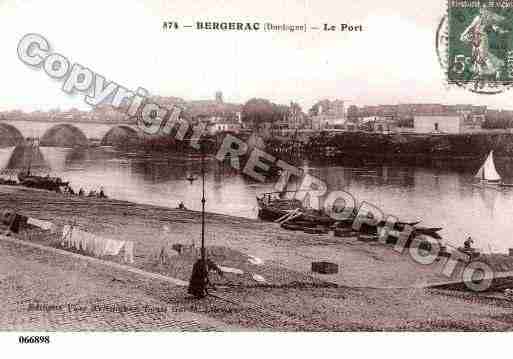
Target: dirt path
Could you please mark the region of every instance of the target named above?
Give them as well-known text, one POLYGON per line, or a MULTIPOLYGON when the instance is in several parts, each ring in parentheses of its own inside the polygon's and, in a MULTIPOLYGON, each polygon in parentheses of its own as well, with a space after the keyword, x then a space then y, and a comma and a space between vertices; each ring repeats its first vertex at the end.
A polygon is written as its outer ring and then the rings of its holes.
POLYGON ((142 285, 133 284, 143 282, 132 276, 127 276, 122 271, 110 270, 66 257, 39 251, 15 244, 0 241, 0 301, 2 305, 0 309, 0 330, 82 330, 106 330, 110 331, 123 330, 149 330, 184 331, 237 329, 210 317, 184 310, 180 305, 172 305, 144 290, 142 285))
POLYGON ((310 285, 268 288, 239 286, 220 288, 213 293, 218 297, 209 297, 200 301, 191 299, 182 288, 156 280, 148 280, 120 270, 106 268, 86 261, 28 247, 16 242, 0 242, 0 299, 3 305, 0 309, 0 330, 119 330, 123 331, 146 330, 241 330, 245 328, 253 330, 321 331, 432 330, 513 330, 513 303, 502 300, 474 297, 466 293, 418 289, 400 290, 333 288, 310 285))

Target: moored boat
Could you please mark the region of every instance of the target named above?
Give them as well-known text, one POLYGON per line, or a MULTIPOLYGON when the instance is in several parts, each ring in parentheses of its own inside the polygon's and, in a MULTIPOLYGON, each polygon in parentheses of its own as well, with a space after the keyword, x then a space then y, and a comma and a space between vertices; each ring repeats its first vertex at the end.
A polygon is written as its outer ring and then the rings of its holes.
POLYGON ((70 183, 64 181, 59 177, 44 176, 40 176, 32 174, 31 171, 32 158, 33 154, 39 147, 39 143, 40 143, 38 138, 32 138, 31 140, 30 147, 35 150, 31 154, 28 165, 26 171, 22 171, 17 174, 18 181, 20 185, 28 187, 48 190, 50 191, 61 192, 61 187, 67 187, 70 183))
POLYGON ((258 216, 262 220, 279 222, 286 221, 290 221, 291 223, 300 222, 307 227, 312 227, 316 225, 320 225, 329 226, 334 224, 336 220, 332 218, 323 211, 305 207, 300 200, 294 198, 290 199, 280 198, 280 195, 285 192, 270 192, 268 193, 264 193, 261 197, 257 197, 257 202, 259 207, 258 216))
POLYGON ((61 192, 61 187, 65 187, 70 183, 63 181, 60 177, 40 176, 31 174, 30 169, 24 172, 20 172, 18 175, 18 180, 20 184, 27 187, 43 189, 57 192, 61 192))
MULTIPOLYGON (((375 225, 364 223, 360 224, 358 230, 353 230, 356 212, 349 218, 342 220, 338 220, 331 217, 324 211, 305 207, 297 198, 289 199, 281 198, 284 192, 271 192, 263 194, 261 197, 256 196, 259 207, 258 216, 261 220, 272 221, 280 224, 282 228, 295 231, 301 230, 307 233, 317 234, 326 233, 329 229, 333 229, 335 236, 345 237, 354 235, 354 233, 359 233, 365 235, 375 236, 379 234, 381 229, 386 227, 386 221, 381 221, 375 225)), ((393 229, 395 233, 399 233, 405 230, 407 225, 411 227, 410 240, 415 237, 421 235, 432 237, 437 240, 443 239, 438 232, 443 229, 439 227, 431 227, 419 226, 420 221, 408 222, 399 221, 394 224, 393 229)))

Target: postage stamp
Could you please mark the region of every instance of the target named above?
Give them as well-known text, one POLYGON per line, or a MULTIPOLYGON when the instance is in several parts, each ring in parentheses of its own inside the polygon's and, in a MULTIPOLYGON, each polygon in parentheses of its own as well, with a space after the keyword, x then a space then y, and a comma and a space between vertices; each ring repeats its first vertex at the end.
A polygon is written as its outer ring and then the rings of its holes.
POLYGON ((449 83, 466 87, 476 92, 491 93, 501 92, 513 84, 513 0, 486 1, 482 0, 471 1, 449 0, 447 12, 447 47, 446 51, 447 57, 447 78, 449 83))

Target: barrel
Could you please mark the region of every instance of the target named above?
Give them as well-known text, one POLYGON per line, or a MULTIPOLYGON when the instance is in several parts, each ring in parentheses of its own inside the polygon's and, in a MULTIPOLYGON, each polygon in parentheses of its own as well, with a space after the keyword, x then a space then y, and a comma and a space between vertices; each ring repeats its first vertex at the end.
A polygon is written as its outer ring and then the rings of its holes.
POLYGON ((324 234, 328 233, 328 229, 324 227, 318 227, 320 226, 313 228, 307 228, 309 227, 303 228, 303 230, 305 233, 314 234, 324 234))
POLYGON ((1 214, 1 222, 5 225, 11 225, 13 221, 15 216, 16 216, 16 212, 14 210, 6 209, 1 214))
POLYGON ((367 242, 371 242, 378 241, 378 236, 376 235, 370 235, 358 234, 357 239, 358 241, 367 242))
POLYGON ((312 262, 311 266, 312 270, 312 272, 314 272, 322 274, 334 274, 338 273, 338 264, 330 262, 324 261, 320 261, 316 262, 312 262))
POLYGON ((338 237, 353 237, 357 236, 358 232, 353 231, 351 228, 336 228, 334 231, 334 235, 338 237))

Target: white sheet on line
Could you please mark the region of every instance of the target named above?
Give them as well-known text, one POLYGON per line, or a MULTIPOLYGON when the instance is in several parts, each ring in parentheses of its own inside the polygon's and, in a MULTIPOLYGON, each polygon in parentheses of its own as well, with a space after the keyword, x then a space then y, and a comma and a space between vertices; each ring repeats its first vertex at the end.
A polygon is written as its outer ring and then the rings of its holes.
POLYGON ((257 265, 261 265, 265 262, 263 260, 257 257, 250 255, 248 255, 249 259, 247 260, 252 264, 257 265))
POLYGON ((28 218, 27 223, 28 224, 38 227, 44 230, 52 230, 55 226, 52 222, 41 220, 33 218, 28 218))
POLYGON ((266 281, 266 279, 262 276, 258 274, 253 274, 252 277, 255 281, 262 283, 265 283, 266 281))
POLYGON ((218 266, 221 271, 223 272, 236 274, 241 275, 245 273, 242 270, 235 268, 220 266, 218 266))

